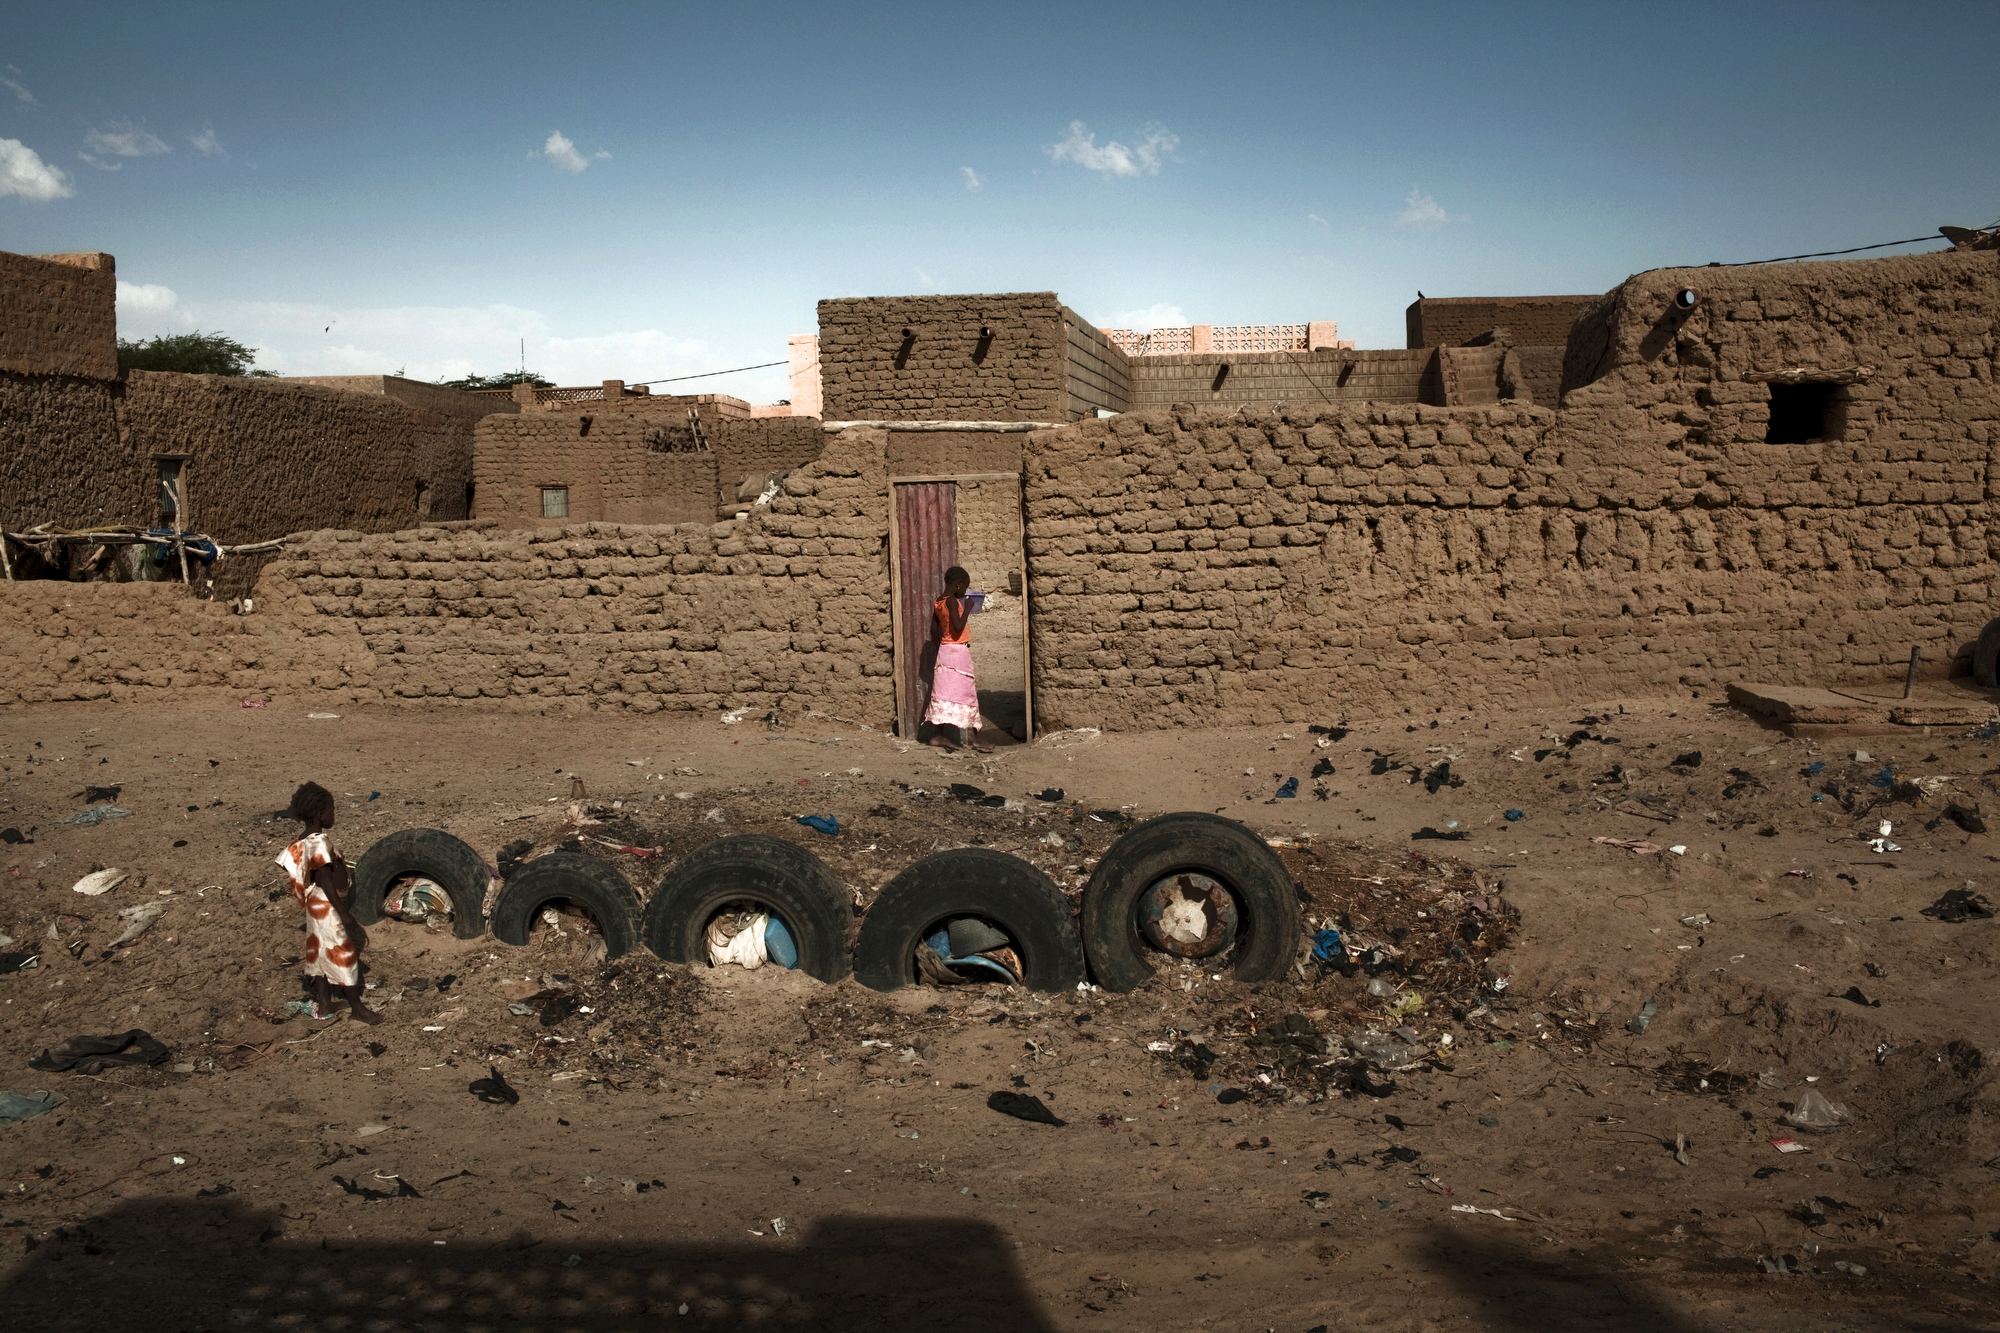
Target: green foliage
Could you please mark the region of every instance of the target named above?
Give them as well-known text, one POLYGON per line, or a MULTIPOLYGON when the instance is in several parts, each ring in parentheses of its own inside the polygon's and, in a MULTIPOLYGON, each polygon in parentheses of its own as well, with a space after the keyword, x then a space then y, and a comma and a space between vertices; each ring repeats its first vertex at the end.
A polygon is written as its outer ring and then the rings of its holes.
POLYGON ((268 377, 274 372, 250 370, 257 351, 220 332, 157 336, 144 342, 119 339, 117 348, 120 370, 132 369, 218 375, 239 377, 249 375, 268 377))
POLYGON ((555 387, 553 381, 541 377, 538 373, 523 370, 507 372, 489 376, 476 375, 441 382, 442 386, 468 390, 510 389, 514 384, 525 382, 538 387, 555 387))

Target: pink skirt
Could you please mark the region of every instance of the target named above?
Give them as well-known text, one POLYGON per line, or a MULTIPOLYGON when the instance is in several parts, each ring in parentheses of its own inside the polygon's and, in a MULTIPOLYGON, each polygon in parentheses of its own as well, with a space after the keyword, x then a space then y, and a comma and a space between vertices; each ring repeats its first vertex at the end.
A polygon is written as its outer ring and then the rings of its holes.
POLYGON ((972 658, 967 644, 940 644, 938 651, 929 704, 923 718, 927 722, 977 730, 981 725, 972 658))

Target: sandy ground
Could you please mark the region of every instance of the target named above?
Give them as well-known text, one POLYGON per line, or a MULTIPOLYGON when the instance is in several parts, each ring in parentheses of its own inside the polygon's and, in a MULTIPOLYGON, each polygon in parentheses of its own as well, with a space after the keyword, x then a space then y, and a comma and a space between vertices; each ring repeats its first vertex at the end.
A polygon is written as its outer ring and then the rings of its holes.
POLYGON ((1993 840, 1939 816, 1955 800, 1997 820, 1995 740, 1935 732, 1803 743, 1703 701, 1597 701, 1568 712, 1362 720, 1308 716, 1264 730, 1053 736, 986 757, 921 750, 878 732, 771 731, 765 724, 347 707, 331 719, 281 699, 266 709, 68 705, 0 710, 0 821, 32 840, 0 847, 0 931, 43 962, 0 979, 0 1088, 66 1094, 56 1112, 0 1130, 0 1238, 9 1322, 24 1328, 587 1328, 1766 1329, 2000 1328, 1995 918, 1948 922, 1921 913, 1949 889, 1993 894, 1993 840), (578 777, 617 838, 664 848, 648 860, 599 849, 645 892, 672 859, 725 832, 772 831, 812 848, 865 900, 898 869, 933 849, 978 843, 1029 857, 1073 894, 1122 827, 1090 812, 1220 811, 1277 840, 1308 896, 1307 917, 1404 943, 1393 1001, 1313 964, 1256 987, 1177 966, 1132 995, 925 987, 885 995, 778 971, 668 967, 644 953, 586 967, 582 934, 540 934, 523 950, 404 922, 376 926, 365 962, 383 1025, 280 1019, 299 996, 300 919, 271 860, 298 827, 271 814, 309 777, 341 797, 336 839, 352 859, 395 828, 442 827, 488 855, 520 836, 547 841, 578 777), (90 1076, 30 1071, 27 1060, 64 1037, 139 1027, 168 1044, 169 1061, 90 1076), (1316 1053, 1365 1028, 1407 1024, 1434 1055, 1390 1072, 1316 1053), (1808 1089, 1850 1108, 1855 1122, 1815 1136, 1782 1119, 1808 1089), (948 799, 953 781, 1017 799, 1060 786, 1065 800, 996 811, 948 799), (576 1010, 555 1024, 509 1014, 508 999, 556 991, 576 1010), (1017 1090, 1040 1097, 1062 1126, 1005 1117, 987 1100, 1017 1090), (114 950, 121 907, 168 900, 148 934, 114 950), (108 784, 132 818, 58 827, 108 784), (133 872, 102 898, 70 891, 100 866, 133 872), (838 815, 838 839, 793 824, 805 812, 838 815), (1592 838, 1644 839, 1685 852, 1636 853, 1592 838), (1883 818, 1900 852, 1869 849, 1883 818))

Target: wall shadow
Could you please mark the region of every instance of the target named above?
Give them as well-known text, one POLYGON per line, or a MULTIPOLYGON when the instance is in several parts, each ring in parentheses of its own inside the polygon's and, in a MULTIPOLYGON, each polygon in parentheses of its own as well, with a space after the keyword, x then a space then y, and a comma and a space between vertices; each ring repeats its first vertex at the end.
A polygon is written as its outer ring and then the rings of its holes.
MULTIPOLYGON (((785 1238, 744 1236, 744 1244, 593 1243, 544 1228, 545 1236, 476 1243, 422 1230, 400 1244, 286 1235, 281 1212, 216 1200, 136 1199, 44 1240, 15 1261, 0 1297, 9 1327, 55 1333, 126 1328, 152 1330, 294 1329, 298 1333, 369 1333, 543 1328, 585 1333, 664 1328, 663 1317, 686 1318, 693 1328, 892 1330, 938 1328, 1015 1333, 1046 1333, 1054 1327, 1033 1300, 1007 1240, 991 1225, 952 1219, 832 1218, 785 1238)), ((24 1228, 0 1230, 15 1255, 26 1242, 24 1228)))

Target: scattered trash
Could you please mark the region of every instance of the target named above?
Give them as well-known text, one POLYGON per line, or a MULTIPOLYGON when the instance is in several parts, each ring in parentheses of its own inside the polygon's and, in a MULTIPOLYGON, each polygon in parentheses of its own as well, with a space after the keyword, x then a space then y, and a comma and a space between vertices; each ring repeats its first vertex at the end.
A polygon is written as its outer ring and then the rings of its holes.
POLYGON ((41 1091, 23 1094, 0 1089, 0 1126, 10 1126, 46 1114, 67 1101, 65 1095, 52 1091, 41 1091))
POLYGON ((734 964, 751 971, 769 961, 787 969, 797 968, 798 954, 796 943, 782 922, 765 912, 724 912, 711 921, 706 934, 709 961, 715 966, 734 964))
POLYGON ((333 713, 322 712, 310 713, 306 716, 313 720, 338 720, 341 715, 333 713))
POLYGON ((1851 1112, 1843 1105, 1831 1102, 1816 1089, 1809 1088, 1800 1094, 1791 1111, 1783 1118, 1787 1123, 1799 1128, 1820 1132, 1828 1131, 1852 1122, 1854 1118, 1851 1112))
POLYGON ((1794 1256, 1785 1255, 1775 1258, 1762 1258, 1758 1261, 1766 1273, 1782 1275, 1795 1274, 1798 1270, 1797 1260, 1794 1256))
POLYGON ((1856 750, 1852 756, 1854 761, 1863 763, 1871 761, 1872 757, 1866 750, 1856 750))
POLYGON ((708 810, 703 817, 704 822, 721 824, 726 822, 726 815, 722 808, 718 807, 708 810))
POLYGON ((511 1002, 508 1006, 508 1011, 511 1015, 519 1017, 530 1017, 536 1013, 534 1007, 524 1002, 511 1002))
POLYGON ((795 822, 830 836, 837 836, 840 832, 836 816, 830 815, 810 815, 798 817, 795 822))
POLYGON ((1521 810, 1510 808, 1504 812, 1504 818, 1510 823, 1518 821, 1526 817, 1525 812, 1521 810))
POLYGON ((1278 788, 1273 799, 1291 799, 1296 798, 1300 780, 1295 776, 1286 779, 1278 788))
POLYGON ((1771 1144, 1779 1151, 1786 1154, 1806 1152, 1810 1151, 1809 1146, 1801 1143, 1789 1136, 1780 1136, 1770 1139, 1771 1144))
POLYGON ((110 1066, 156 1065, 169 1057, 168 1048, 143 1030, 135 1029, 105 1036, 78 1035, 68 1039, 31 1060, 30 1067, 46 1072, 69 1070, 83 1075, 97 1075, 110 1066), (126 1046, 135 1046, 134 1051, 125 1051, 126 1046))
POLYGON ((1954 801, 1944 811, 1941 818, 1949 820, 1965 832, 1973 834, 1982 834, 1987 832, 1987 828, 1982 817, 1977 810, 1966 807, 1954 801))
POLYGON ((1666 850, 1663 846, 1639 839, 1622 839, 1597 836, 1592 838, 1593 843, 1627 849, 1638 855, 1658 854, 1666 850))
POLYGON ((1036 795, 1036 799, 1043 802, 1053 803, 1062 801, 1066 796, 1063 788, 1046 788, 1036 795))
POLYGON ((40 955, 31 952, 0 953, 0 975, 36 969, 40 963, 40 955))
POLYGON ((1824 770, 1824 761, 1815 761, 1801 769, 1801 776, 1816 776, 1824 770))
POLYGON ((1701 766, 1703 759, 1703 755, 1701 751, 1685 752, 1671 761, 1670 767, 1680 767, 1695 768, 1701 766))
POLYGON ((13 844, 32 844, 32 840, 24 835, 18 827, 8 827, 0 830, 0 843, 13 844))
POLYGON ((1843 1260, 1839 1260, 1834 1263, 1833 1267, 1838 1271, 1846 1273, 1856 1277, 1864 1277, 1869 1270, 1866 1266, 1843 1260))
POLYGON ((72 799, 78 799, 87 804, 94 804, 106 802, 115 802, 123 788, 117 784, 110 786, 86 786, 81 792, 73 794, 72 799))
POLYGON ((484 1103, 496 1105, 516 1105, 520 1099, 518 1091, 509 1085, 495 1066, 489 1065, 489 1077, 475 1080, 468 1085, 468 1090, 484 1103))
POLYGON ((1032 1123, 1061 1127, 1068 1123, 1055 1116, 1037 1096, 1004 1091, 995 1091, 987 1100, 988 1107, 1003 1114, 1032 1123))
POLYGON ((171 905, 171 899, 157 899, 120 909, 117 916, 129 922, 124 932, 112 940, 107 948, 116 948, 135 941, 142 936, 171 905))
POLYGON ((130 872, 115 867, 88 874, 73 885, 73 892, 87 896, 100 896, 129 878, 130 872))
POLYGON ((248 709, 260 708, 264 708, 268 706, 268 700, 260 699, 246 698, 241 701, 241 707, 248 709))
POLYGON ((1666 849, 1676 855, 1684 856, 1688 849, 1686 845, 1672 845, 1666 849))
POLYGON ((52 825, 61 826, 71 825, 86 827, 94 827, 108 820, 130 817, 133 812, 128 809, 110 805, 91 807, 64 819, 52 821, 52 825))
POLYGON ((1519 1220, 1508 1217, 1498 1209, 1481 1208, 1470 1204, 1451 1205, 1451 1211, 1463 1213, 1487 1215, 1495 1217, 1501 1220, 1510 1221, 1519 1220))
POLYGON ((434 916, 444 921, 450 921, 453 916, 453 904, 448 891, 429 878, 413 874, 404 876, 393 884, 381 908, 385 915, 407 922, 424 923, 434 916))
POLYGON ((1625 1026, 1636 1035, 1643 1035, 1648 1029, 1658 1011, 1657 998, 1649 998, 1637 1013, 1625 1026))
POLYGON ((1312 955, 1317 961, 1328 962, 1345 957, 1341 934, 1337 930, 1329 928, 1317 931, 1312 938, 1312 955))
POLYGON ((1871 779, 1871 786, 1880 789, 1887 789, 1893 787, 1896 782, 1896 775, 1892 766, 1886 766, 1871 779))
POLYGON ((1347 1038, 1347 1044, 1354 1054, 1375 1068, 1387 1071, 1405 1067, 1422 1055, 1422 1048, 1403 1041, 1400 1037, 1370 1028, 1347 1038))
POLYGON ((1680 918, 1680 924, 1692 928, 1699 928, 1714 924, 1712 919, 1707 914, 1703 913, 1680 918))
POLYGON ((1895 852, 1902 850, 1900 846, 1889 840, 1889 836, 1892 830, 1892 822, 1886 819, 1879 821, 1878 836, 1870 841, 1871 850, 1877 853, 1895 852))
POLYGON ((1469 836, 1466 831, 1453 829, 1448 823, 1446 832, 1427 825, 1411 835, 1411 840, 1443 840, 1462 841, 1469 836))
POLYGON ((783 1236, 786 1232, 787 1228, 787 1224, 784 1218, 780 1217, 771 1219, 771 1228, 774 1235, 783 1236))
POLYGON ((1934 904, 1919 910, 1920 914, 1945 923, 1960 923, 1968 920, 1992 918, 1995 914, 1993 906, 1985 896, 1968 887, 1946 891, 1934 904))

